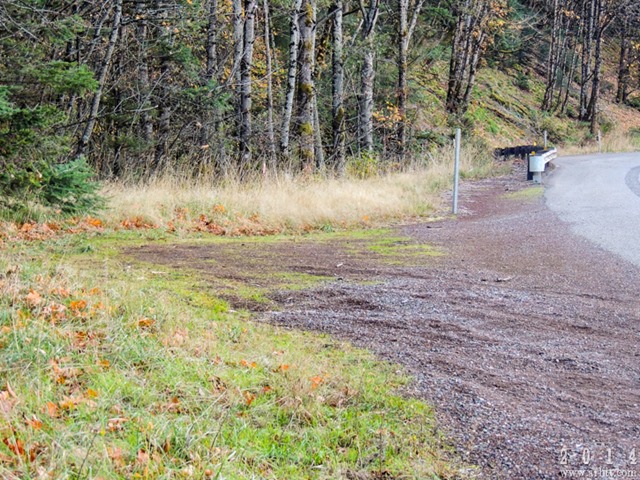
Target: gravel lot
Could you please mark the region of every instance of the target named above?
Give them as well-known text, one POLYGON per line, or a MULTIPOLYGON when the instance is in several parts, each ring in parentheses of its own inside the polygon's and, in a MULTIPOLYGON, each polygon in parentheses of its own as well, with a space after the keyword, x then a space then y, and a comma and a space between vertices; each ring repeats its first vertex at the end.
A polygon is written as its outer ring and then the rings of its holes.
POLYGON ((198 269, 206 279, 221 276, 243 278, 243 258, 251 258, 253 268, 264 272, 285 270, 335 276, 336 280, 311 289, 273 294, 280 310, 260 313, 260 320, 283 326, 325 332, 372 350, 382 358, 404 365, 416 379, 410 392, 434 404, 441 426, 462 457, 479 468, 472 476, 484 479, 562 479, 570 470, 587 469, 603 476, 601 469, 625 469, 640 477, 640 465, 633 465, 633 448, 640 458, 640 269, 578 237, 545 206, 543 196, 523 193, 522 170, 516 175, 463 185, 461 203, 465 209, 458 219, 398 227, 411 243, 435 245, 447 254, 439 257, 416 255, 398 265, 356 253, 342 242, 296 242, 270 247, 249 245, 218 247, 173 246, 169 252, 162 246, 144 247, 135 254, 144 260, 198 269), (201 259, 215 259, 215 268, 201 259))

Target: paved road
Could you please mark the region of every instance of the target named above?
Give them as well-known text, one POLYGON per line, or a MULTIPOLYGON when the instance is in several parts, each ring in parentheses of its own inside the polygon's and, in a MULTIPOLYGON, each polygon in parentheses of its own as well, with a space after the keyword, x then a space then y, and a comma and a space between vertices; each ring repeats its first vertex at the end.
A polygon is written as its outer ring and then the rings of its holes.
POLYGON ((624 153, 620 154, 606 154, 557 158, 554 162, 557 168, 545 180, 547 205, 565 221, 571 225, 574 232, 588 239, 601 247, 618 255, 635 264, 640 266, 640 153, 624 153))

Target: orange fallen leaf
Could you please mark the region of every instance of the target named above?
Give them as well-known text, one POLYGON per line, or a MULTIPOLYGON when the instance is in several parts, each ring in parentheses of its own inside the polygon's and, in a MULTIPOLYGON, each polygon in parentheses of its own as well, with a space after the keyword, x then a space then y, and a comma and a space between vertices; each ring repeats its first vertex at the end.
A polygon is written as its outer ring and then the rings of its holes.
POLYGON ((283 373, 289 370, 290 366, 287 364, 282 364, 275 370, 273 371, 283 373))
POLYGON ((103 222, 99 219, 94 218, 90 217, 87 217, 85 221, 86 221, 87 224, 96 228, 100 228, 103 226, 103 222))
POLYGON ((257 367, 257 363, 255 362, 249 362, 243 359, 240 361, 240 365, 247 368, 255 368, 257 367))
POLYGON ((19 439, 11 440, 8 438, 3 438, 3 442, 11 452, 18 456, 25 456, 24 443, 19 439))
POLYGON ((247 406, 251 405, 251 404, 255 399, 256 398, 255 395, 248 391, 244 391, 243 393, 247 406))
POLYGON ((46 410, 48 415, 52 418, 56 418, 58 415, 58 406, 54 403, 49 401, 46 405, 46 410))
POLYGON ((78 301, 74 301, 70 302, 70 308, 75 311, 77 312, 85 309, 88 303, 84 300, 76 300, 78 301))
POLYGON ((139 328, 143 328, 143 329, 152 327, 155 323, 155 320, 148 318, 142 318, 138 320, 137 324, 139 328))
POLYGON ((26 423, 34 429, 36 430, 40 430, 42 428, 43 424, 34 414, 31 419, 26 419, 26 423))
POLYGON ((102 367, 103 368, 108 369, 110 366, 110 361, 105 359, 103 359, 98 361, 98 365, 102 367))
POLYGON ((37 306, 38 305, 42 302, 42 298, 40 294, 34 290, 32 288, 29 293, 26 297, 25 299, 27 304, 33 307, 37 306))
POLYGON ((264 394, 267 394, 273 391, 272 387, 268 385, 264 385, 262 391, 264 394))
POLYGON ((89 398, 96 398, 100 395, 99 394, 96 390, 89 388, 88 388, 86 392, 86 396, 89 398))
POLYGON ((316 389, 319 385, 323 383, 324 380, 323 377, 319 376, 313 376, 315 377, 311 377, 311 387, 312 389, 316 389))

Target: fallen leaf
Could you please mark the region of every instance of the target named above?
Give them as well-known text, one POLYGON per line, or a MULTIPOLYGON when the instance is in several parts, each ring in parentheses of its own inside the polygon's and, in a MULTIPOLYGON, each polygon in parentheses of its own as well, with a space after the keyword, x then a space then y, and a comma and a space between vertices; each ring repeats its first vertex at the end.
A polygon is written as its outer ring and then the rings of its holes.
POLYGON ((137 323, 138 327, 144 329, 152 327, 155 323, 155 320, 148 318, 140 318, 137 323))
POLYGON ((34 429, 36 430, 40 430, 42 428, 43 424, 34 414, 31 419, 26 419, 26 423, 34 429))
POLYGON ((100 228, 103 226, 103 222, 99 219, 94 218, 90 217, 87 217, 85 220, 87 224, 96 228, 100 228))
POLYGON ((123 426, 127 421, 128 423, 128 418, 120 417, 116 417, 118 418, 112 418, 108 420, 107 424, 107 428, 112 432, 122 430, 123 426))
POLYGON ((3 442, 11 452, 18 456, 25 456, 24 444, 21 440, 17 438, 11 441, 9 438, 3 438, 3 442))
POLYGON ((33 307, 37 306, 38 305, 42 302, 42 298, 40 294, 34 290, 32 288, 29 293, 26 297, 25 299, 27 304, 33 307))
POLYGON ((70 397, 66 397, 61 401, 59 403, 60 408, 64 409, 65 410, 72 410, 76 406, 78 402, 76 398, 70 397))
POLYGON ((143 449, 140 449, 137 453, 136 463, 143 466, 149 463, 150 457, 148 453, 143 449))
POLYGON ((245 399, 247 406, 250 406, 251 404, 255 399, 256 398, 255 395, 248 391, 243 391, 243 395, 245 399))
POLYGON ((89 398, 96 398, 100 395, 99 394, 97 391, 90 388, 88 388, 86 392, 86 396, 89 398))
POLYGON ((324 381, 323 377, 319 376, 313 376, 315 377, 311 377, 311 387, 312 389, 316 389, 319 385, 323 383, 324 381))
POLYGON ((56 418, 58 415, 58 406, 54 403, 49 401, 46 405, 46 410, 48 415, 52 418, 56 418))
POLYGON ((75 301, 70 302, 70 308, 73 310, 77 312, 81 311, 85 309, 88 303, 84 300, 77 300, 75 301))
POLYGON ((281 364, 278 368, 273 371, 283 373, 289 370, 290 366, 287 364, 281 364))

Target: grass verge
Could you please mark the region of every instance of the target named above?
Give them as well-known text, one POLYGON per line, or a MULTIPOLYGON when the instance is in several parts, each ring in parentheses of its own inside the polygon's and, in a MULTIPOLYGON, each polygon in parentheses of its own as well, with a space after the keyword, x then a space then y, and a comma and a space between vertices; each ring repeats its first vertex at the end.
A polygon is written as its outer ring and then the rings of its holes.
MULTIPOLYGON (((266 234, 321 230, 330 231, 336 229, 385 223, 390 220, 431 215, 441 207, 443 191, 452 187, 453 148, 443 148, 425 154, 424 161, 400 173, 377 173, 378 167, 365 166, 361 172, 345 178, 305 177, 282 175, 276 178, 262 178, 240 182, 229 179, 222 183, 211 180, 182 180, 179 175, 169 176, 144 184, 117 183, 105 186, 104 193, 110 200, 110 208, 104 218, 108 225, 117 225, 123 222, 163 226, 171 230, 188 229, 221 234, 266 234)), ((509 165, 494 162, 489 150, 467 145, 464 149, 461 162, 461 177, 466 179, 483 177, 508 172, 509 165)))
POLYGON ((144 240, 145 233, 119 232, 87 249, 86 233, 34 243, 12 242, 0 252, 0 478, 85 478, 263 478, 267 479, 348 478, 456 478, 456 473, 435 430, 432 412, 424 403, 397 394, 408 379, 390 365, 375 360, 370 354, 324 337, 252 323, 244 313, 231 311, 226 303, 196 286, 195 279, 184 273, 154 273, 112 254, 118 244, 144 240))

